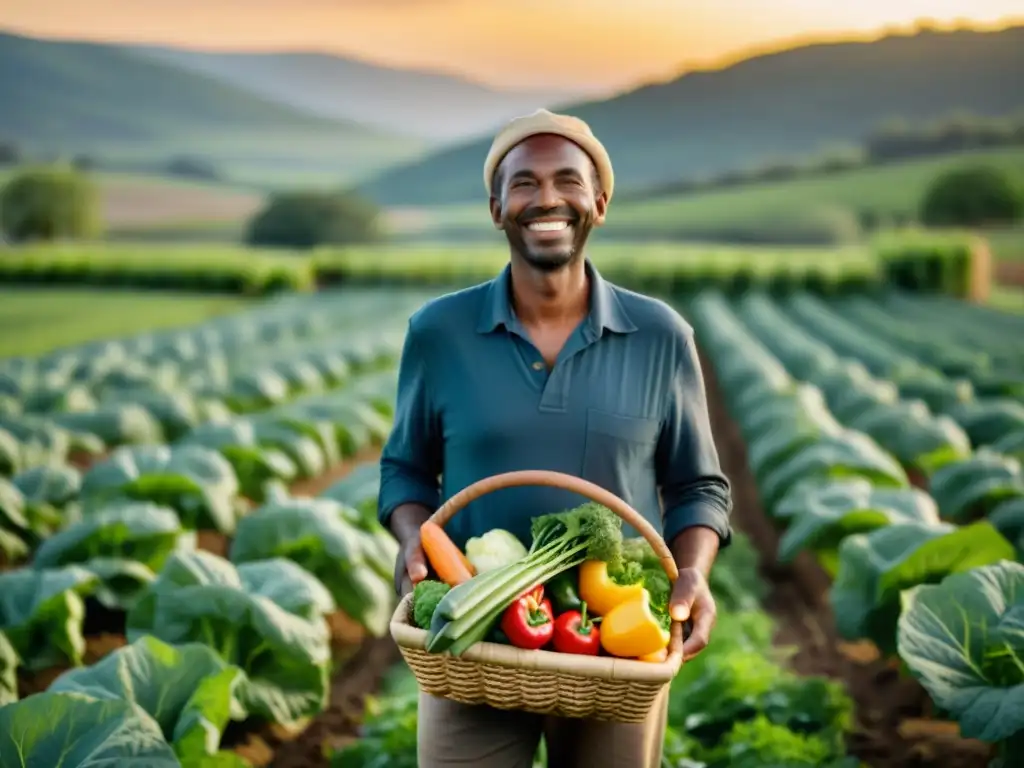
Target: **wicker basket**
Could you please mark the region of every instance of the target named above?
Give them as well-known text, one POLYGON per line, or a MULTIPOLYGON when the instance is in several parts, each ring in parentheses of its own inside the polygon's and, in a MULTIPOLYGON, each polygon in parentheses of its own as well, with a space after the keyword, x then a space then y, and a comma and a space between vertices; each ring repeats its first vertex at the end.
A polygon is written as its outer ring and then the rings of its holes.
MULTIPOLYGON (((390 624, 391 634, 424 692, 466 704, 485 704, 503 710, 520 710, 540 714, 631 723, 643 722, 662 689, 671 682, 682 664, 682 624, 672 621, 668 658, 664 662, 654 663, 604 656, 588 656, 547 651, 524 650, 501 644, 479 641, 457 658, 448 653, 429 653, 425 649, 428 632, 415 626, 412 617, 412 593, 401 599, 390 624)), ((597 485, 571 475, 541 470, 524 470, 485 478, 459 492, 434 513, 430 520, 442 526, 470 502, 490 492, 514 486, 535 485, 554 486, 577 493, 607 507, 642 534, 658 556, 672 583, 679 575, 669 548, 646 520, 621 499, 597 485)))

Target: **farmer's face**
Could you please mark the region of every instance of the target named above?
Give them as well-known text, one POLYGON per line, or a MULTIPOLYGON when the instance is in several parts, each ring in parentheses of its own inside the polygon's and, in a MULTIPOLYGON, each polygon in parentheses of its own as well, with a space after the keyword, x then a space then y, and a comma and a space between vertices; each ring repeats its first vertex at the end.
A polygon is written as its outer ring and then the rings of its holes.
POLYGON ((606 197, 598 187, 593 163, 587 154, 575 143, 556 135, 541 135, 529 138, 512 149, 501 162, 498 183, 491 199, 491 213, 496 227, 504 231, 513 251, 534 267, 543 271, 556 271, 580 258, 583 247, 593 227, 603 224, 606 208, 606 197))

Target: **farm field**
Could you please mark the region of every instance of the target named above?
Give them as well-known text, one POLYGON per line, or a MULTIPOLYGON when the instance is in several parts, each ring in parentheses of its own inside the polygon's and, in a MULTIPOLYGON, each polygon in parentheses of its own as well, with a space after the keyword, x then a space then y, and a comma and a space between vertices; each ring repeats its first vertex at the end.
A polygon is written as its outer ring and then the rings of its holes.
POLYGON ((108 288, 51 290, 28 287, 0 288, 0 358, 43 354, 64 346, 130 336, 142 332, 196 323, 245 308, 248 300, 239 296, 120 290, 108 288))
MULTIPOLYGON (((80 760, 87 730, 119 722, 152 765, 180 765, 325 766, 415 765, 415 697, 389 637, 394 541, 375 523, 377 453, 391 426, 398 357, 408 315, 442 287, 361 288, 249 301, 197 324, 137 333, 0 362, 0 592, 0 606, 0 734, 35 729, 32 741, 0 739, 0 762, 80 760), (40 715, 57 711, 73 726, 39 728, 40 715), (129 688, 117 670, 140 670, 129 688), (374 691, 363 716, 358 702, 374 691)), ((980 768, 1024 739, 1024 722, 1009 702, 1024 687, 1019 612, 1024 609, 1024 474, 1024 363, 1018 343, 1024 318, 944 298, 896 293, 821 299, 809 293, 725 295, 707 290, 678 302, 701 338, 714 430, 735 493, 738 535, 711 575, 722 612, 712 645, 674 681, 665 756, 674 767, 693 759, 712 768, 763 766, 786 755, 793 766, 980 768), (983 710, 962 692, 981 689, 983 710)))
MULTIPOLYGON (((202 225, 240 225, 263 205, 266 193, 261 189, 225 183, 194 181, 162 175, 106 171, 94 171, 89 174, 98 188, 100 200, 100 213, 108 232, 178 228, 187 230, 202 225)), ((0 186, 14 173, 13 169, 0 167, 0 186)))

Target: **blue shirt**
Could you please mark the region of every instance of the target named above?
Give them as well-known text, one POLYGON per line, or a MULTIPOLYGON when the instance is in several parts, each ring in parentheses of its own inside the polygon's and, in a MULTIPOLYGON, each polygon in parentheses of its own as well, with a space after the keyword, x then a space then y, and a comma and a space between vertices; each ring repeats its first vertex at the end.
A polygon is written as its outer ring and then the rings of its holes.
MULTIPOLYGON (((514 313, 510 301, 510 267, 489 282, 432 299, 410 318, 399 368, 395 422, 382 454, 378 517, 386 526, 394 508, 415 501, 433 510, 457 492, 480 479, 513 470, 546 469, 582 477, 616 494, 649 520, 668 543, 687 526, 704 525, 717 531, 724 547, 730 542, 731 489, 721 470, 711 431, 692 327, 667 303, 608 284, 589 261, 585 265, 591 280, 591 311, 569 338, 550 371, 514 313)), ((574 493, 546 487, 518 487, 492 492, 468 504, 445 527, 460 549, 470 537, 504 527, 530 547, 530 518, 575 507, 587 500, 574 493)), ((637 535, 631 526, 623 526, 625 535, 637 535)))

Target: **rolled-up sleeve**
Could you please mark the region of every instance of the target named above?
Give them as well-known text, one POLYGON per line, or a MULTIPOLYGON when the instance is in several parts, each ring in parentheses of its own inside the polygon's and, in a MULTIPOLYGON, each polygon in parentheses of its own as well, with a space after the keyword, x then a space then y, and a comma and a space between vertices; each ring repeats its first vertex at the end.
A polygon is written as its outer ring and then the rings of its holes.
POLYGON ((420 503, 433 511, 440 503, 439 476, 442 470, 442 448, 438 421, 432 398, 427 362, 429 345, 411 319, 408 327, 399 364, 394 425, 382 451, 380 485, 378 501, 378 518, 386 527, 394 510, 404 503, 420 503))
POLYGON ((682 531, 693 526, 705 526, 719 533, 721 547, 728 546, 732 539, 731 517, 732 505, 730 484, 721 468, 710 425, 705 386, 692 335, 685 339, 682 354, 670 387, 668 412, 657 450, 657 469, 664 510, 663 525, 665 541, 669 543, 682 531))

